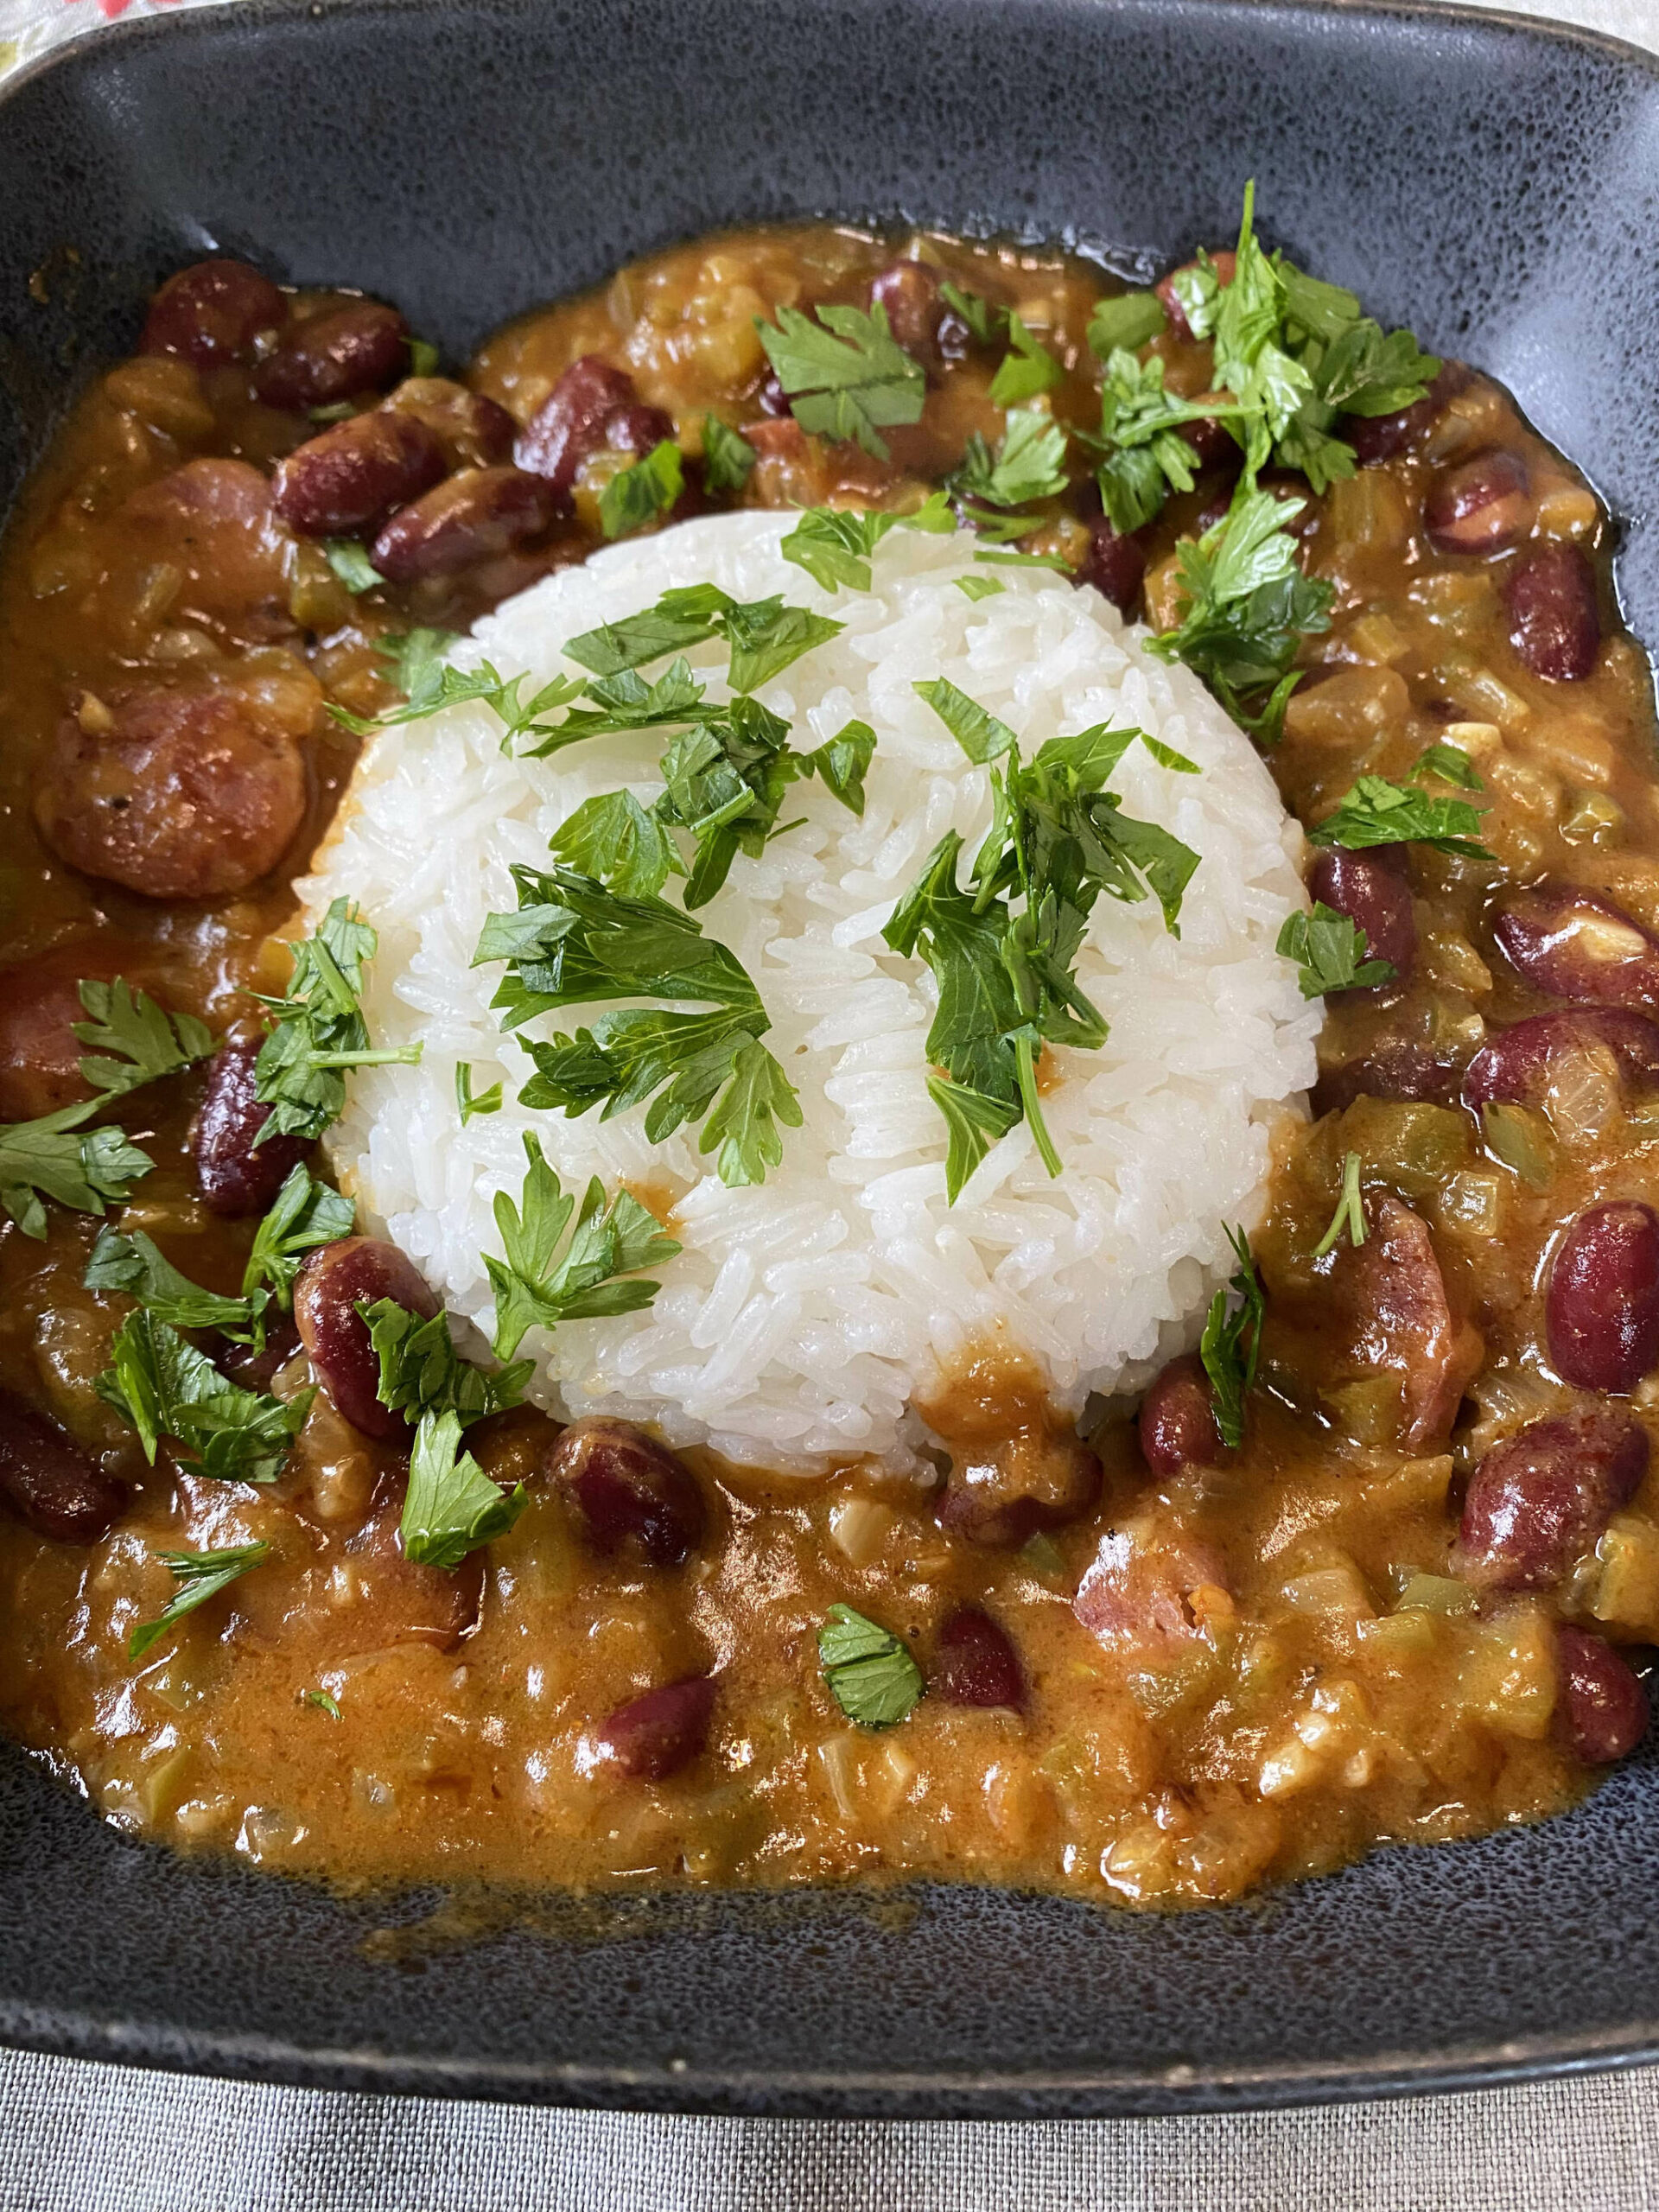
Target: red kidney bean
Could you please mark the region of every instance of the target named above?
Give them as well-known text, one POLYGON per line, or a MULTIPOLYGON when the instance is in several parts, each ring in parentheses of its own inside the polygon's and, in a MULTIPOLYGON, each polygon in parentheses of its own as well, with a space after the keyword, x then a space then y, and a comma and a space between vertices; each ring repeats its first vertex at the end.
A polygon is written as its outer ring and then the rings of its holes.
POLYGON ((1481 1589, 1497 1591, 1545 1589, 1558 1582, 1579 1557, 1599 1540, 1612 1514, 1631 1499, 1645 1475, 1650 1453, 1647 1434, 1629 1415, 1616 1408, 1596 1408, 1534 1421, 1488 1450, 1470 1480, 1462 1512, 1455 1571, 1481 1589))
POLYGON ((353 1601, 330 1621, 330 1652, 372 1649, 404 1642, 425 1643, 444 1650, 453 1649, 477 1624, 482 1598, 484 1562, 481 1550, 467 1554, 454 1570, 417 1564, 404 1555, 399 1530, 408 1479, 404 1472, 387 1473, 378 1485, 368 1519, 343 1548, 353 1568, 353 1601))
POLYGON ((1505 580, 1504 593, 1511 623, 1510 639, 1522 661, 1535 675, 1553 681, 1582 681, 1593 672, 1602 637, 1595 574, 1584 550, 1567 540, 1548 540, 1522 553, 1505 580))
POLYGON ((706 1518, 702 1496, 693 1477, 674 1452, 634 1425, 604 1416, 576 1421, 563 1431, 550 1458, 549 1473, 563 1484, 583 1522, 590 1546, 601 1554, 630 1552, 654 1567, 679 1566, 702 1539, 706 1518))
POLYGON ((1650 1711, 1646 1689, 1627 1662, 1603 1637, 1564 1623, 1557 1627, 1559 1688, 1554 1724, 1555 1738, 1572 1755, 1590 1764, 1611 1764, 1634 1751, 1647 1732, 1650 1711))
POLYGON ((73 715, 65 718, 37 773, 33 806, 40 833, 59 856, 84 873, 158 899, 202 899, 245 890, 274 868, 301 825, 306 802, 304 759, 292 734, 266 721, 253 701, 226 693, 149 690, 114 703, 115 728, 91 735, 73 715))
POLYGON ((512 415, 494 400, 442 378, 408 378, 399 384, 383 403, 384 409, 410 416, 425 424, 441 442, 450 469, 493 466, 510 460, 517 431, 512 415))
POLYGON ((294 1288, 294 1313, 300 1337, 320 1382, 343 1418, 367 1435, 392 1442, 407 1437, 409 1425, 402 1414, 382 1404, 378 1396, 379 1367, 367 1326, 356 1308, 387 1298, 425 1319, 438 1313, 441 1306, 412 1262, 392 1245, 373 1238, 353 1236, 313 1251, 303 1262, 294 1288))
POLYGON ((660 1783, 679 1770, 705 1750, 713 1713, 716 1685, 712 1676, 696 1676, 650 1690, 614 1711, 595 1733, 593 1745, 601 1758, 613 1763, 631 1779, 660 1783))
POLYGON ((1517 542, 1531 526, 1535 511, 1527 472, 1521 457, 1505 449, 1490 448, 1437 474, 1429 482, 1424 499, 1422 522, 1430 541, 1440 553, 1486 556, 1504 550, 1517 542))
POLYGON ((298 1330, 289 1318, 280 1315, 269 1324, 264 1345, 256 1351, 251 1346, 223 1340, 214 1354, 214 1363, 225 1375, 245 1389, 267 1393, 276 1374, 297 1355, 302 1348, 298 1330))
POLYGON ((256 1141, 271 1110, 255 1096, 255 1068, 263 1039, 257 1035, 226 1037, 209 1065, 203 1100, 193 1132, 193 1151, 198 1185, 208 1211, 231 1219, 264 1213, 288 1174, 305 1154, 305 1141, 292 1135, 277 1135, 256 1147, 256 1141))
POLYGON ((672 442, 676 432, 672 417, 664 409, 634 401, 613 410, 605 423, 605 442, 611 450, 645 456, 664 442, 672 442))
MULTIPOLYGON (((1179 301, 1173 289, 1173 279, 1198 265, 1196 262, 1185 264, 1160 281, 1154 289, 1164 307, 1172 334, 1181 340, 1190 340, 1192 334, 1179 301)), ((1233 249, 1223 249, 1210 256, 1223 289, 1231 284, 1236 272, 1236 255, 1233 249)))
POLYGON ((1147 561, 1146 549, 1139 533, 1119 534, 1103 513, 1093 520, 1090 549, 1076 578, 1079 585, 1091 585, 1127 617, 1140 601, 1147 561))
POLYGON ((1475 1110, 1488 1101, 1522 1102, 1542 1091, 1557 1055, 1604 1046, 1614 1054, 1627 1081, 1659 1081, 1659 1026, 1636 1012, 1610 1007, 1580 1007, 1530 1017, 1501 1033, 1472 1058, 1461 1090, 1465 1103, 1475 1110))
POLYGON ((1556 1254, 1550 1273, 1545 1305, 1550 1362, 1563 1380, 1577 1387, 1626 1395, 1659 1363, 1659 1213, 1639 1201, 1612 1201, 1592 1206, 1577 1216, 1556 1254))
POLYGON ((566 505, 581 464, 603 444, 609 415, 638 397, 632 377, 596 355, 581 357, 564 372, 518 440, 516 457, 520 468, 545 479, 566 505))
POLYGON ((1421 398, 1405 410, 1381 416, 1346 416, 1341 423, 1339 435, 1351 445, 1361 466, 1372 466, 1420 447, 1451 399, 1469 385, 1471 374, 1463 364, 1449 360, 1442 363, 1441 369, 1421 398))
POLYGON ((1024 1709, 1027 1700, 1026 1675, 1008 1634, 981 1607, 965 1606, 954 1610, 940 1626, 931 1688, 947 1703, 972 1707, 1024 1709))
POLYGON ((25 1523, 40 1535, 59 1541, 88 1545, 107 1534, 126 1500, 124 1486, 98 1466, 65 1432, 15 1393, 0 1388, 0 1494, 25 1523))
POLYGON ((1211 1465, 1219 1456, 1223 1444, 1214 1418, 1211 1386, 1200 1357, 1186 1354, 1169 1363, 1152 1383, 1142 1399, 1138 1415, 1138 1434, 1142 1455, 1154 1476, 1170 1478, 1187 1465, 1211 1465))
POLYGON ((392 509, 418 497, 445 476, 448 464, 442 442, 429 427, 412 414, 385 409, 354 416, 303 443, 278 465, 273 482, 273 504, 281 518, 300 535, 321 537, 354 536, 368 531, 392 509))
POLYGON ((1513 964, 1539 991, 1567 999, 1659 1007, 1659 938, 1602 893, 1579 886, 1538 885, 1510 893, 1492 921, 1493 938, 1513 964))
POLYGON ((979 1546, 1015 1549, 1034 1534, 1066 1525, 1089 1512, 1099 1494, 1102 1477, 1099 1461, 1074 1433, 1055 1435, 1019 1434, 981 1456, 953 1460, 938 1515, 945 1531, 979 1546))
POLYGON ((938 359, 940 325, 945 311, 938 274, 924 264, 899 260, 882 270, 870 282, 869 300, 872 308, 879 304, 885 308, 893 336, 900 347, 926 365, 938 359))
POLYGON ((409 327, 402 314, 385 303, 366 300, 351 302, 291 325, 282 342, 256 369, 253 382, 258 397, 275 407, 295 410, 337 403, 390 386, 410 365, 409 327))
POLYGON ((1330 849, 1319 851, 1309 874, 1308 887, 1312 898, 1351 919, 1364 933, 1369 956, 1390 962, 1398 982, 1407 981, 1415 963, 1417 938, 1411 893, 1398 872, 1370 853, 1330 849))
POLYGON ((461 471, 391 516, 374 540, 370 558, 378 572, 391 582, 408 582, 429 576, 451 574, 505 552, 548 529, 561 511, 558 497, 547 480, 510 466, 461 471))
POLYGON ((766 416, 775 418, 789 418, 791 411, 790 400, 775 371, 769 370, 760 383, 755 402, 766 416))
POLYGON ((1435 1058, 1426 1047, 1408 1039, 1385 1036, 1368 1053, 1321 1072, 1312 1096, 1315 1117, 1344 1109, 1362 1096, 1389 1101, 1421 1101, 1440 1104, 1449 1104, 1458 1091, 1458 1071, 1453 1064, 1435 1058))
POLYGON ((249 264, 229 258, 209 258, 182 270, 167 280, 152 298, 138 350, 144 354, 175 354, 201 368, 251 361, 257 336, 287 322, 289 303, 276 285, 249 264))

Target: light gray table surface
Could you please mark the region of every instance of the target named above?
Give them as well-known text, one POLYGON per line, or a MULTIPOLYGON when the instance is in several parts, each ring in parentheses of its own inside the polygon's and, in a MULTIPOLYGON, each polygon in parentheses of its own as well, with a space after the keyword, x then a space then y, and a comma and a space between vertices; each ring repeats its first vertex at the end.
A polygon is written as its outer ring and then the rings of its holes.
MULTIPOLYGON (((565 2112, 225 2083, 22 2053, 0 2051, 0 2212, 524 2212, 544 2207, 561 2212, 1659 2212, 1659 2069, 1643 2069, 1446 2096, 1262 2114, 1090 2123, 929 2124, 688 2120, 565 2112)), ((0 0, 0 73, 99 21, 94 0, 0 0)), ((1514 10, 1578 22, 1659 49, 1659 0, 1511 0, 1514 10)), ((150 12, 151 0, 95 0, 104 14, 150 12)))

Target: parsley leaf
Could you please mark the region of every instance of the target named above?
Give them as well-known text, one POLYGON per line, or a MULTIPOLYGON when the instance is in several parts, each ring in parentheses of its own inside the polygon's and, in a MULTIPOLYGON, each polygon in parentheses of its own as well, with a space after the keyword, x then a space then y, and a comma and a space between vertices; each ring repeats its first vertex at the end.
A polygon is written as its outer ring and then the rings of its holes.
POLYGON ((685 872, 677 846, 659 815, 645 808, 629 791, 619 791, 596 796, 582 803, 556 830, 550 842, 554 856, 567 865, 629 898, 652 897, 660 891, 670 874, 685 872))
POLYGON ((268 1556, 270 1543, 257 1541, 247 1545, 224 1547, 199 1553, 162 1551, 156 1554, 168 1567, 181 1586, 155 1620, 137 1625, 129 1641, 129 1657, 137 1660, 176 1622, 196 1609, 268 1556))
POLYGON ((794 529, 779 543, 782 556, 806 570, 827 592, 844 587, 864 592, 871 589, 871 557, 884 537, 894 528, 913 528, 931 534, 952 534, 957 525, 944 496, 936 493, 915 512, 906 514, 820 508, 804 510, 794 529))
POLYGON ((123 1233, 107 1226, 98 1236, 82 1278, 86 1288, 118 1292, 130 1297, 157 1319, 181 1330, 217 1329, 246 1341, 255 1329, 256 1308, 248 1297, 226 1297, 197 1286, 174 1267, 145 1232, 123 1233))
POLYGON ((1200 1357, 1212 1388, 1214 1416, 1224 1446, 1234 1449, 1243 1443, 1244 1400, 1255 1383, 1261 1351, 1266 1297, 1243 1230, 1234 1227, 1227 1232, 1238 1263, 1229 1287, 1240 1303, 1230 1311, 1228 1292, 1217 1291, 1211 1304, 1201 1339, 1200 1357))
POLYGON ((989 402, 994 405, 1010 409, 1064 382, 1065 372, 1062 363, 1039 341, 1017 313, 1010 312, 1007 320, 1007 334, 1011 349, 997 369, 988 391, 989 402))
POLYGON ((1043 410, 1036 408, 1010 410, 1006 418, 1005 433, 994 457, 977 431, 969 438, 962 466, 950 483, 954 493, 966 501, 982 501, 1001 509, 1017 508, 1063 493, 1066 487, 1065 461, 1068 442, 1065 430, 1043 410))
POLYGON ((1167 329, 1167 316, 1154 290, 1133 290, 1096 302, 1087 335, 1089 347, 1103 364, 1118 350, 1135 352, 1167 329))
POLYGON ((461 1427, 518 1405, 536 1368, 527 1360, 491 1372, 461 1358, 442 1313, 423 1319, 387 1298, 356 1308, 367 1328, 378 1366, 378 1402, 414 1420, 435 1414, 454 1414, 461 1427))
POLYGON ((311 1688, 304 1691, 302 1701, 323 1711, 338 1722, 342 1717, 339 1704, 333 1695, 325 1690, 311 1688))
POLYGON ((920 421, 926 395, 924 369, 893 340, 886 308, 878 302, 868 313, 849 306, 821 306, 816 323, 795 308, 779 307, 776 327, 756 317, 756 326, 770 362, 804 429, 835 440, 854 439, 875 459, 887 460, 890 452, 879 430, 920 421))
POLYGON ((464 671, 450 664, 446 656, 461 640, 459 634, 429 627, 382 639, 377 650, 391 664, 406 703, 374 716, 361 716, 330 701, 327 707, 332 718, 359 736, 367 736, 380 729, 412 723, 453 706, 479 702, 489 707, 505 724, 504 749, 511 749, 516 740, 550 736, 556 728, 543 718, 576 696, 582 687, 575 680, 557 677, 526 702, 520 696, 526 675, 504 679, 492 664, 484 661, 477 671, 464 671))
POLYGON ((1288 529, 1306 503, 1255 488, 1243 493, 1227 516, 1196 543, 1182 543, 1178 555, 1185 600, 1180 624, 1148 641, 1150 650, 1166 660, 1180 659, 1202 677, 1232 717, 1266 742, 1275 741, 1282 727, 1284 707, 1299 677, 1290 667, 1300 637, 1326 630, 1334 593, 1330 583, 1305 577, 1296 560, 1296 543, 1288 529))
POLYGON ((76 1038, 95 1050, 79 1063, 81 1076, 108 1101, 210 1055, 215 1041, 205 1024, 189 1014, 168 1014, 141 991, 135 992, 123 978, 110 982, 87 978, 78 984, 78 994, 89 1020, 73 1026, 76 1038))
POLYGON ((683 454, 675 440, 661 441, 645 458, 620 472, 604 486, 600 502, 600 523, 604 536, 608 541, 643 527, 670 512, 682 495, 684 486, 683 454))
POLYGON ((284 1180, 273 1204, 257 1228, 243 1274, 243 1294, 252 1299, 264 1285, 283 1311, 291 1306, 293 1286, 304 1255, 309 1251, 351 1235, 355 1226, 355 1205, 333 1187, 313 1178, 302 1165, 296 1164, 284 1180))
POLYGON ((262 1046, 256 1064, 255 1098, 272 1109, 254 1142, 281 1134, 315 1140, 338 1119, 345 1106, 345 1070, 354 1065, 419 1063, 422 1045, 373 1050, 359 1004, 364 965, 375 954, 378 935, 344 896, 333 901, 315 936, 290 944, 295 966, 288 993, 281 997, 263 997, 261 1001, 276 1015, 276 1022, 262 1046))
POLYGON ((496 1301, 495 1353, 499 1359, 510 1359, 531 1328, 555 1329, 563 1320, 613 1316, 643 1309, 652 1302, 660 1284, 639 1279, 633 1271, 672 1259, 682 1248, 629 1192, 619 1189, 607 1205, 598 1178, 590 1180, 571 1228, 574 1204, 531 1134, 524 1139, 529 1166, 518 1206, 504 1192, 497 1194, 493 1207, 505 1258, 485 1257, 496 1301))
POLYGON ((315 1394, 308 1388, 287 1402, 243 1389, 230 1382, 173 1327, 142 1308, 130 1314, 111 1342, 112 1366, 96 1378, 95 1389, 138 1433, 147 1460, 153 1465, 161 1438, 170 1437, 186 1455, 181 1463, 192 1473, 216 1479, 264 1483, 276 1478, 315 1394))
POLYGON ((321 549, 329 569, 353 595, 359 595, 378 586, 384 580, 374 568, 365 548, 356 540, 346 538, 323 540, 321 549))
MULTIPOLYGON (((1155 895, 1172 931, 1198 855, 1158 825, 1126 817, 1105 785, 1129 746, 1144 734, 1099 726, 1051 741, 1022 765, 1013 731, 952 685, 942 679, 916 686, 973 761, 992 764, 994 822, 969 869, 970 891, 958 880, 962 839, 954 830, 939 842, 883 929, 886 942, 904 957, 920 956, 934 972, 939 1000, 925 1046, 937 1075, 929 1086, 947 1124, 946 1190, 952 1203, 991 1147, 1024 1116, 1051 1176, 1062 1167, 1041 1114, 1034 1071, 1046 1041, 1097 1050, 1109 1026, 1077 983, 1075 964, 1095 902, 1102 893, 1131 903, 1155 895)), ((1193 766, 1165 746, 1151 746, 1164 766, 1190 773, 1193 766)))
POLYGON ((721 637, 729 645, 728 683, 735 694, 752 694, 809 651, 839 634, 845 625, 785 602, 779 594, 755 602, 739 602, 713 584, 668 590, 653 608, 567 641, 564 652, 601 677, 587 690, 608 713, 630 716, 626 723, 601 723, 578 709, 568 717, 561 730, 586 735, 606 727, 639 727, 639 720, 688 720, 728 713, 729 709, 701 706, 702 694, 682 658, 649 691, 637 677, 630 685, 621 680, 650 661, 721 637))
POLYGON ((1001 582, 994 578, 976 575, 969 575, 956 579, 957 587, 970 601, 976 602, 1005 591, 1006 588, 1001 582))
POLYGON ((1369 957, 1369 944, 1364 932, 1350 917, 1316 900, 1310 913, 1296 912, 1287 917, 1276 943, 1276 951, 1300 965, 1300 986, 1305 999, 1351 988, 1368 988, 1393 980, 1396 971, 1387 959, 1369 957))
POLYGON ((1439 742, 1427 748, 1409 771, 1409 780, 1415 781, 1433 776, 1466 790, 1479 791, 1485 789, 1484 780, 1465 753, 1449 743, 1439 742))
POLYGON ((1494 857, 1474 836, 1480 826, 1480 811, 1467 800, 1435 797, 1421 789, 1395 784, 1378 776, 1361 776, 1333 811, 1307 832, 1312 844, 1357 849, 1402 842, 1421 842, 1445 853, 1491 861, 1494 857))
POLYGON ((826 1685, 845 1716, 855 1725, 875 1732, 906 1720, 925 1692, 920 1669, 903 1641, 845 1604, 832 1605, 818 1634, 818 1654, 826 1685))
POLYGON ((703 418, 702 433, 705 487, 711 493, 741 493, 759 457, 754 447, 719 417, 710 413, 703 418))
POLYGON ((453 1569, 474 1549, 511 1530, 529 1500, 522 1483, 507 1493, 485 1473, 470 1453, 458 1453, 461 1424, 454 1412, 423 1415, 411 1452, 409 1483, 399 1530, 404 1555, 416 1565, 453 1569))
POLYGON ((1185 424, 1213 419, 1233 420, 1243 412, 1236 404, 1210 399, 1198 404, 1166 393, 1164 384, 1165 365, 1158 356, 1141 363, 1131 351, 1120 347, 1109 353, 1101 394, 1101 428, 1088 442, 1103 454, 1097 474, 1103 506, 1115 530, 1124 535, 1155 519, 1170 492, 1191 492, 1197 480, 1198 455, 1179 432, 1185 424))
POLYGON ((0 1126, 0 1205, 26 1236, 41 1241, 48 1232, 44 1198, 79 1211, 102 1216, 107 1201, 124 1201, 132 1185, 156 1165, 148 1154, 128 1141, 122 1129, 108 1127, 75 1134, 105 1102, 94 1100, 72 1105, 30 1122, 0 1126))
POLYGON ((606 1119, 657 1095, 645 1119, 646 1139, 659 1143, 684 1122, 715 1117, 702 1131, 701 1150, 718 1149, 715 1171, 728 1185, 759 1181, 782 1154, 774 1120, 798 1127, 802 1110, 780 1067, 761 1082, 750 1048, 771 1026, 753 982, 728 947, 703 938, 695 919, 657 898, 625 898, 575 870, 560 868, 543 875, 520 866, 513 869, 521 902, 518 913, 488 918, 474 963, 506 960, 510 972, 493 1000, 508 1029, 557 1007, 599 1000, 647 999, 696 1002, 715 1010, 693 1013, 632 1009, 604 1013, 588 1030, 526 1044, 538 1070, 519 1095, 532 1108, 562 1108, 572 1118, 602 1104, 606 1119), (743 1098, 754 1117, 747 1127, 733 1127, 728 1100, 743 1098))
POLYGON ((1356 1249, 1367 1241, 1368 1226, 1360 1181, 1362 1161, 1360 1154, 1351 1150, 1344 1154, 1342 1189, 1337 1209, 1323 1237, 1314 1249, 1314 1258, 1322 1258, 1333 1250, 1344 1230, 1356 1249))
POLYGON ((1007 329, 1009 311, 956 285, 951 280, 944 280, 939 287, 941 298, 962 320, 976 342, 986 346, 991 344, 1007 329))
POLYGON ((499 1080, 484 1092, 474 1096, 472 1088, 472 1067, 470 1062, 457 1062, 454 1079, 456 1100, 461 1127, 466 1128, 475 1116, 493 1115, 502 1108, 503 1102, 503 1083, 499 1080))

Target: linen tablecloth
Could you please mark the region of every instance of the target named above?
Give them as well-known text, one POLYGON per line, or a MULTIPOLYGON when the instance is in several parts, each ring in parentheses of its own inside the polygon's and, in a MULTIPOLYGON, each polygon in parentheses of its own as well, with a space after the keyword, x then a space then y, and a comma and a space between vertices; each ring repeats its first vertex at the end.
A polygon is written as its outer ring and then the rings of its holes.
MULTIPOLYGON (((1116 2122, 997 2125, 691 2120, 552 2111, 224 2083, 22 2053, 0 2051, 0 2212, 1659 2212, 1659 2068, 1569 2078, 1520 2088, 1278 2113, 1116 2122)), ((0 73, 115 16, 213 0, 0 0, 0 73)), ((1515 10, 1583 23, 1659 49, 1659 0, 1510 0, 1515 10)))

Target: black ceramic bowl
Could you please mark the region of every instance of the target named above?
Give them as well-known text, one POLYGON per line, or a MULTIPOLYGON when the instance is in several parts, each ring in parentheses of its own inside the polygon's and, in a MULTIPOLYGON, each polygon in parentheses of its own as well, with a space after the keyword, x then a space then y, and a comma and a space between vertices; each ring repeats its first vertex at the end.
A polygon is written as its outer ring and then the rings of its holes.
MULTIPOLYGON (((1618 576, 1632 627, 1659 641, 1658 67, 1629 48, 1520 21, 1407 7, 1281 6, 1254 0, 416 0, 258 1, 106 32, 26 75, 0 99, 0 373, 18 406, 0 431, 0 475, 10 495, 78 369, 130 348, 147 290, 171 268, 216 249, 249 256, 285 279, 352 284, 395 299, 454 355, 509 314, 603 276, 620 259, 713 226, 821 213, 899 217, 1077 240, 1140 274, 1228 233, 1251 174, 1266 234, 1426 342, 1493 371, 1601 489, 1626 530, 1618 576)), ((18 1755, 0 1755, 0 2034, 57 2050, 269 2077, 671 2108, 1010 2117, 1260 2103, 1488 2080, 1659 2054, 1659 1776, 1649 1751, 1620 1769, 1579 1814, 1464 1847, 1398 1852, 1244 1907, 1163 1920, 988 1891, 917 1888, 899 1898, 702 1897, 402 1955, 374 1934, 433 1910, 432 1897, 347 1903, 231 1865, 186 1862, 122 1839, 18 1755)))

